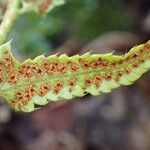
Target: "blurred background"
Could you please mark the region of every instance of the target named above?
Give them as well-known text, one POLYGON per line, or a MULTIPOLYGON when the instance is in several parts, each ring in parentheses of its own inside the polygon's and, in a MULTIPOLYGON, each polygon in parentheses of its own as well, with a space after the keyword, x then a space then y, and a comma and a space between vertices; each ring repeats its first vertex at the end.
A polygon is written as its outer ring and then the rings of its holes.
MULTIPOLYGON (((0 150, 150 150, 150 71, 139 79, 135 84, 128 87, 122 87, 113 91, 112 93, 94 97, 87 95, 83 98, 76 98, 69 102, 50 103, 41 109, 32 113, 23 113, 15 112, 8 107, 4 102, 0 102, 0 150)), ((150 0, 68 0, 65 5, 55 8, 46 16, 40 16, 34 13, 29 13, 24 15, 19 18, 9 38, 13 40, 12 45, 14 54, 18 60, 22 61, 28 58, 34 58, 38 55, 45 53, 47 55, 55 53, 66 53, 70 56, 78 53, 82 54, 88 51, 95 53, 107 53, 115 50, 115 54, 122 54, 127 52, 133 46, 148 41, 150 38, 150 0)), ((0 9, 4 9, 1 2, 0 9)))

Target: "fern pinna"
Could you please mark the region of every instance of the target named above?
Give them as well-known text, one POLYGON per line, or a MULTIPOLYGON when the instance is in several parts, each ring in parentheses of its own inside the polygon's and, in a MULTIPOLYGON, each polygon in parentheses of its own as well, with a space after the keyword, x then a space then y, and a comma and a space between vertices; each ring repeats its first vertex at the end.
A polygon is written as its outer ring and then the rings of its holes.
POLYGON ((40 106, 45 105, 50 101, 57 101, 62 99, 66 99, 68 100, 74 97, 81 97, 88 93, 94 95, 98 95, 102 93, 106 93, 111 92, 111 90, 120 86, 121 85, 130 85, 136 80, 144 73, 150 69, 150 41, 146 43, 138 46, 133 47, 128 53, 122 56, 116 56, 111 53, 102 55, 103 54, 93 54, 87 53, 81 56, 77 55, 70 57, 64 54, 60 56, 54 55, 47 57, 43 55, 39 56, 33 60, 29 59, 21 63, 18 62, 12 55, 10 49, 10 42, 0 46, 0 96, 4 98, 9 104, 13 108, 18 111, 30 112, 36 110, 35 104, 40 106))

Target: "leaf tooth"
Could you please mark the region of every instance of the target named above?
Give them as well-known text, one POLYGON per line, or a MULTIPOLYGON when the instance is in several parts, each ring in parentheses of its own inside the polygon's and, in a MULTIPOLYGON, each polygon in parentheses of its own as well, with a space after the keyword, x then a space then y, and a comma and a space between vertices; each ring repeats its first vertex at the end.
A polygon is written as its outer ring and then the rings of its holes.
POLYGON ((46 105, 48 102, 45 96, 44 97, 38 96, 40 95, 36 95, 32 98, 32 102, 33 100, 35 104, 40 105, 46 105))
POLYGON ((57 61, 58 59, 57 54, 53 54, 55 55, 51 55, 46 58, 50 61, 57 61))
POLYGON ((145 63, 141 66, 146 69, 146 72, 148 68, 149 70, 150 66, 150 61, 145 61, 145 63))
POLYGON ((59 98, 60 97, 52 92, 50 92, 45 95, 45 96, 48 101, 57 101, 59 98))
POLYGON ((30 60, 34 63, 38 63, 36 62, 40 63, 46 58, 44 54, 42 55, 40 55, 35 58, 36 59, 30 60))
POLYGON ((111 53, 106 53, 108 54, 104 54, 103 53, 102 58, 106 59, 112 57, 114 55, 111 53))
POLYGON ((68 59, 71 61, 75 63, 78 63, 80 57, 77 53, 77 55, 72 56, 68 59))
POLYGON ((97 87, 96 89, 94 85, 92 85, 88 87, 84 90, 88 93, 89 93, 94 96, 100 95, 101 92, 100 91, 97 87))
POLYGON ((27 112, 31 112, 35 110, 34 103, 32 100, 30 101, 29 102, 26 106, 25 104, 25 108, 24 106, 21 111, 27 112))
POLYGON ((140 75, 135 73, 136 72, 132 72, 128 75, 129 77, 128 76, 129 79, 132 83, 140 77, 140 75))
POLYGON ((73 93, 72 95, 71 90, 69 93, 69 88, 65 87, 59 92, 59 97, 62 99, 64 99, 68 100, 73 98, 73 93))
POLYGON ((108 86, 108 82, 105 80, 103 80, 100 86, 100 91, 104 93, 108 93, 111 92, 111 88, 108 86))
POLYGON ((73 88, 72 93, 72 95, 76 97, 83 97, 85 94, 85 89, 83 89, 82 85, 78 84, 73 88))
POLYGON ((0 52, 1 50, 0 57, 1 58, 2 58, 4 53, 6 52, 10 52, 11 49, 10 42, 8 42, 0 46, 0 52))
POLYGON ((134 69, 132 72, 139 76, 145 72, 146 70, 146 69, 140 66, 140 67, 134 69))
POLYGON ((146 72, 149 67, 150 66, 145 65, 148 64, 146 62, 140 66, 140 71, 139 72, 140 74, 146 72))
POLYGON ((85 59, 89 59, 91 55, 91 53, 89 52, 86 53, 80 56, 81 60, 82 58, 85 59))
POLYGON ((29 59, 25 60, 25 61, 21 63, 21 65, 24 64, 30 64, 34 61, 32 59, 29 59))
POLYGON ((119 83, 122 85, 126 85, 125 86, 132 84, 132 83, 127 76, 129 75, 123 75, 120 79, 119 83))
POLYGON ((107 81, 107 85, 111 90, 116 88, 120 86, 119 83, 118 83, 113 79, 109 80, 111 81, 107 81))
POLYGON ((97 59, 102 57, 102 54, 92 54, 91 56, 93 59, 97 59))
POLYGON ((65 54, 61 54, 63 55, 60 55, 58 59, 63 62, 64 61, 68 61, 69 57, 69 56, 65 54))

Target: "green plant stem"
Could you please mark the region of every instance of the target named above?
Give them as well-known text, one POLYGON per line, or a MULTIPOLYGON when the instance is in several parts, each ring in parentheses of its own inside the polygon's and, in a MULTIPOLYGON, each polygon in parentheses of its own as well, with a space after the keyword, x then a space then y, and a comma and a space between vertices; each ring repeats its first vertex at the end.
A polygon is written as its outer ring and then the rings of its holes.
POLYGON ((19 8, 19 0, 8 0, 8 5, 5 13, 1 24, 0 27, 0 45, 1 45, 6 42, 6 41, 8 37, 10 32, 11 32, 12 28, 16 21, 18 17, 19 11, 18 12, 19 8))

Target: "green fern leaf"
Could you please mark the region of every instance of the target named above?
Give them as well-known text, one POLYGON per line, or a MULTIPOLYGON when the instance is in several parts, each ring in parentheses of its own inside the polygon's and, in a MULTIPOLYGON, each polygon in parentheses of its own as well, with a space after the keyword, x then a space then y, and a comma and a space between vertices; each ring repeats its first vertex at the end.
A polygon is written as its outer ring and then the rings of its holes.
POLYGON ((144 73, 150 69, 150 41, 145 44, 133 47, 128 53, 122 56, 116 56, 111 53, 102 55, 103 54, 93 54, 87 53, 81 56, 77 55, 70 57, 64 54, 60 56, 54 55, 47 57, 43 55, 39 56, 33 60, 29 59, 21 63, 18 62, 12 55, 10 49, 10 42, 0 46, 0 96, 4 98, 9 104, 13 108, 18 111, 30 112, 36 110, 35 105, 46 105, 50 101, 57 101, 63 99, 69 100, 75 97, 81 97, 88 93, 92 95, 99 95, 102 93, 109 93, 113 89, 119 87, 121 84, 126 86, 132 84, 136 80, 144 73))

